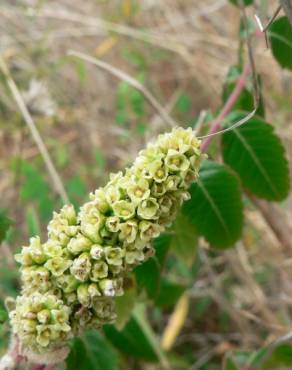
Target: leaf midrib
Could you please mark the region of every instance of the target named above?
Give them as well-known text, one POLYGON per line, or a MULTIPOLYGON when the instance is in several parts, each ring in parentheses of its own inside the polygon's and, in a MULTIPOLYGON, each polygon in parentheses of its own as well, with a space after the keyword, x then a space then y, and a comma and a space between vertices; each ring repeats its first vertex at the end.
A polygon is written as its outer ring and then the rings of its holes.
POLYGON ((218 219, 223 228, 224 229, 227 236, 230 241, 232 240, 229 230, 223 218, 219 209, 214 201, 208 191, 204 185, 201 181, 202 180, 197 180, 197 183, 198 185, 201 189, 206 198, 218 219))
POLYGON ((254 161, 259 170, 262 174, 266 181, 269 185, 272 190, 277 197, 279 196, 279 194, 277 190, 274 186, 268 174, 265 169, 262 165, 261 162, 256 153, 252 147, 245 138, 239 131, 240 130, 236 129, 233 131, 238 138, 242 143, 246 150, 250 155, 254 161))

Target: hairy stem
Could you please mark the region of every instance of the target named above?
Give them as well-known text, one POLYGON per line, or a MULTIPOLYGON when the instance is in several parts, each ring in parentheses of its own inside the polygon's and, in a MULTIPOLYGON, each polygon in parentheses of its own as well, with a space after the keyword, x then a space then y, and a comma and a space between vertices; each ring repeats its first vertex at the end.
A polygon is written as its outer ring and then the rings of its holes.
MULTIPOLYGON (((218 117, 212 122, 209 134, 213 134, 219 131, 221 127, 226 116, 231 112, 237 101, 241 93, 245 86, 251 70, 249 62, 244 65, 242 75, 238 79, 235 87, 233 91, 227 100, 225 104, 218 117)), ((214 137, 215 136, 211 136, 206 138, 203 142, 201 148, 202 152, 206 152, 214 137)))

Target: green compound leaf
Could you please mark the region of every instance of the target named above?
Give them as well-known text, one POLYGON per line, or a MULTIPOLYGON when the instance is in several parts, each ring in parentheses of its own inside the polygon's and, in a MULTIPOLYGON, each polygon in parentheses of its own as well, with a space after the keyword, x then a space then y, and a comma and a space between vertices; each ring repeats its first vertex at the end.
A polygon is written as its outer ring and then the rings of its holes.
POLYGON ((273 23, 270 27, 268 32, 270 39, 271 46, 273 54, 278 63, 284 68, 292 70, 292 27, 287 17, 284 16, 280 18, 273 22, 273 23))
MULTIPOLYGON (((253 4, 253 0, 242 0, 242 2, 245 6, 249 6, 249 5, 253 4)), ((233 4, 239 6, 241 5, 241 0, 228 0, 233 4)))
POLYGON ((243 214, 240 184, 237 177, 227 166, 210 161, 204 161, 200 171, 200 176, 198 181, 190 187, 191 198, 183 207, 183 211, 195 228, 198 234, 204 236, 211 245, 218 248, 226 248, 231 246, 240 238, 243 221, 243 214))
POLYGON ((0 243, 5 239, 6 235, 7 232, 9 228, 11 223, 9 219, 6 214, 6 211, 2 209, 0 209, 0 243))
MULTIPOLYGON (((287 197, 289 190, 289 175, 288 164, 285 155, 285 151, 280 139, 274 132, 273 126, 258 118, 253 118, 246 124, 226 133, 222 138, 222 145, 224 162, 231 166, 237 172, 241 179, 244 187, 257 196, 270 201, 281 201, 287 197)), ((236 121, 244 116, 240 113, 232 114, 232 120, 236 121)))
POLYGON ((106 339, 100 334, 96 331, 88 331, 81 337, 75 339, 69 356, 66 362, 67 366, 67 370, 77 370, 81 369, 92 370, 118 370, 118 358, 116 353, 106 339))

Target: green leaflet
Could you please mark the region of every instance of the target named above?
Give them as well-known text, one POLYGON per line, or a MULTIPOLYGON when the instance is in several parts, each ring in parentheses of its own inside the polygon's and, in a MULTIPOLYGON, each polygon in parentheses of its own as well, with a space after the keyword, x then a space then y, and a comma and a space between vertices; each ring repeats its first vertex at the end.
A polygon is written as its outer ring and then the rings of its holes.
MULTIPOLYGON (((229 132, 222 136, 222 149, 224 162, 229 165, 237 172, 241 179, 243 186, 249 191, 261 198, 272 201, 281 201, 287 197, 289 190, 289 177, 288 164, 285 155, 285 151, 280 139, 274 132, 273 126, 268 124, 259 118, 253 118, 248 123, 229 132)), ((242 117, 242 113, 237 113, 232 116, 232 122, 238 120, 242 117)), ((228 125, 232 125, 231 121, 228 125)))

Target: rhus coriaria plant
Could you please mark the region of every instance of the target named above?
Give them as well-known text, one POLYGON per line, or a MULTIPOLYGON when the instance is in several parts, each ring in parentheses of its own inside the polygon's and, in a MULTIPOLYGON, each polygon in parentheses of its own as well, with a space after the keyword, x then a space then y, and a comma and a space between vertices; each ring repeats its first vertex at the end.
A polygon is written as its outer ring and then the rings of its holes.
POLYGON ((65 205, 59 213, 55 213, 48 226, 48 238, 43 243, 38 236, 30 239, 30 244, 22 248, 16 259, 21 265, 21 294, 15 300, 8 298, 7 303, 13 334, 12 345, 18 348, 17 354, 33 362, 50 363, 64 359, 68 355, 67 342, 70 338, 80 335, 87 328, 99 328, 104 324, 113 322, 116 318, 115 298, 122 295, 124 278, 135 266, 144 262, 154 253, 150 242, 171 225, 182 203, 189 198, 188 190, 192 182, 196 181, 203 156, 200 150, 200 142, 191 129, 175 128, 172 132, 160 135, 155 143, 148 144, 147 148, 141 151, 131 167, 125 169, 124 173, 112 174, 107 185, 90 194, 90 201, 84 204, 77 213, 72 205, 65 205))

